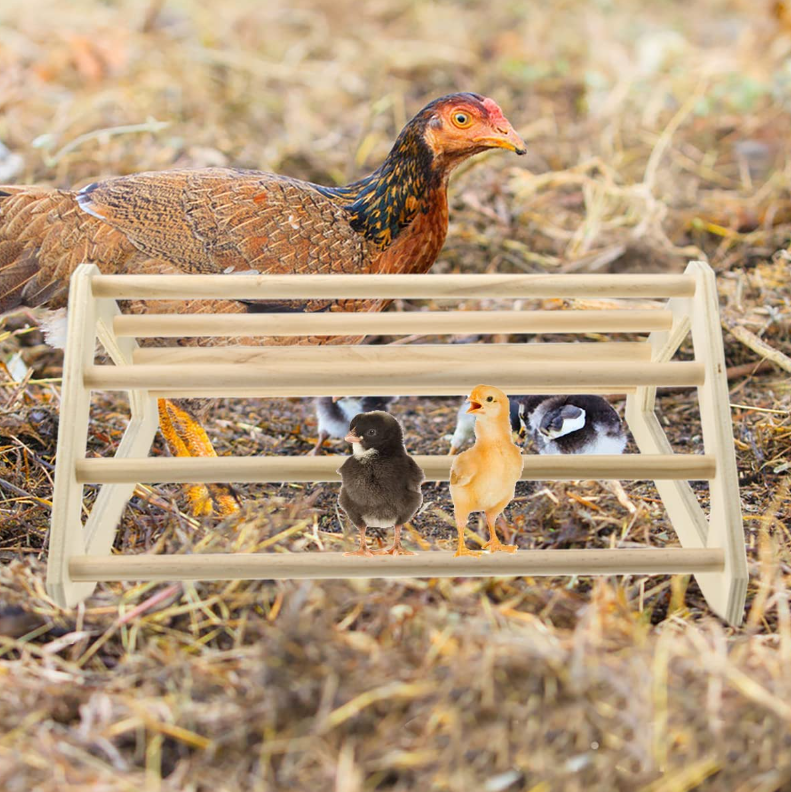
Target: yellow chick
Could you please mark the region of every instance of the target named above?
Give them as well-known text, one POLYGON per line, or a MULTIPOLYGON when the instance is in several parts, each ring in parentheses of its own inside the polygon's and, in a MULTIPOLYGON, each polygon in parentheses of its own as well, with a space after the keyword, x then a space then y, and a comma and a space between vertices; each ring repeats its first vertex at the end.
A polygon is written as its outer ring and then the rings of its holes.
POLYGON ((468 400, 470 405, 467 412, 476 416, 474 431, 476 440, 472 448, 455 457, 450 472, 450 493, 453 501, 458 535, 458 549, 455 556, 471 555, 479 556, 482 552, 466 549, 464 534, 470 512, 484 511, 490 533, 490 540, 484 546, 492 552, 502 551, 513 552, 517 550, 516 545, 503 545, 496 534, 495 521, 514 497, 516 483, 521 477, 524 463, 521 451, 512 440, 508 397, 500 389, 481 384, 472 390, 468 400))

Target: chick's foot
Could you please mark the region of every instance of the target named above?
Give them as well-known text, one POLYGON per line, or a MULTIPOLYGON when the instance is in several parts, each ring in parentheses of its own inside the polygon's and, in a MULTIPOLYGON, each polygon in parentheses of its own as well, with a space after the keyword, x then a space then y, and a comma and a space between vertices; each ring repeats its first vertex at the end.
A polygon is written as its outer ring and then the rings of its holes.
POLYGON ((395 556, 400 555, 416 555, 416 553, 405 549, 400 545, 394 545, 377 551, 373 551, 373 555, 391 555, 395 556))
POLYGON ((518 545, 507 545, 500 542, 499 538, 493 536, 489 541, 484 544, 483 547, 493 553, 496 552, 504 552, 513 553, 518 550, 518 545))
POLYGON ((353 556, 372 557, 376 554, 366 547, 362 547, 355 551, 344 552, 343 555, 346 556, 353 556))
POLYGON ((454 557, 467 556, 479 557, 482 555, 482 551, 474 551, 469 549, 463 544, 459 544, 457 551, 454 555, 454 557))
POLYGON ((377 555, 391 555, 395 556, 400 555, 415 555, 414 552, 404 549, 401 544, 401 526, 395 526, 394 539, 392 546, 373 552, 377 555))
POLYGON ((359 547, 356 551, 344 552, 343 556, 352 556, 373 557, 374 553, 368 548, 366 536, 366 527, 358 528, 359 532, 359 547))

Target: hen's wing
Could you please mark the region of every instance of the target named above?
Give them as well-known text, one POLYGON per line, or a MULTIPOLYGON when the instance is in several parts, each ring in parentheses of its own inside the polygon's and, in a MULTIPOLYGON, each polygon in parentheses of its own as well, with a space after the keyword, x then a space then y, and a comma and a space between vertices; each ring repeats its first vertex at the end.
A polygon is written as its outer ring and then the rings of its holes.
POLYGON ((225 169, 205 169, 138 174, 112 179, 89 186, 78 194, 77 201, 82 209, 122 233, 136 247, 153 258, 163 258, 176 264, 182 271, 202 273, 254 270, 271 273, 303 273, 360 272, 368 268, 370 256, 365 237, 351 229, 346 209, 305 182, 266 173, 225 169))
POLYGON ((122 233, 84 213, 76 203, 74 193, 30 187, 0 186, 0 314, 19 305, 37 305, 48 302, 53 308, 65 304, 70 274, 83 261, 101 261, 103 271, 113 272, 131 257, 144 258, 122 233))

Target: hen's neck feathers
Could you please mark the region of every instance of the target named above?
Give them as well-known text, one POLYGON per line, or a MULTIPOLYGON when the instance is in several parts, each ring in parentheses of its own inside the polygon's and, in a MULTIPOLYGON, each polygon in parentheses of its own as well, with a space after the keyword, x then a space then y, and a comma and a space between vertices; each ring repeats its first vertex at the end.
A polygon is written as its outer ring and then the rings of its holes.
POLYGON ((444 197, 448 175, 447 170, 438 166, 430 149, 424 139, 425 119, 417 117, 403 129, 383 164, 369 176, 344 187, 319 187, 320 192, 343 203, 351 215, 350 224, 354 230, 365 235, 370 241, 382 250, 386 249, 419 213, 427 214, 440 205, 444 197))

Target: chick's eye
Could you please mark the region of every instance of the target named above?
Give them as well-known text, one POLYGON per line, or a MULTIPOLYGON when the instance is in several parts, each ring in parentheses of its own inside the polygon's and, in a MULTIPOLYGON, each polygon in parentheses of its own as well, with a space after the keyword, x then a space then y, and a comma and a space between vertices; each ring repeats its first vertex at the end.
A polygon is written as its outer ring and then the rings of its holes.
POLYGON ((377 433, 376 429, 370 429, 367 431, 367 435, 370 436, 375 436, 377 433))
POLYGON ((493 401, 493 397, 492 396, 488 396, 490 397, 487 397, 487 402, 491 402, 493 401))
POLYGON ((471 121, 469 114, 462 112, 455 112, 452 116, 453 123, 458 127, 465 127, 469 125, 471 121))

